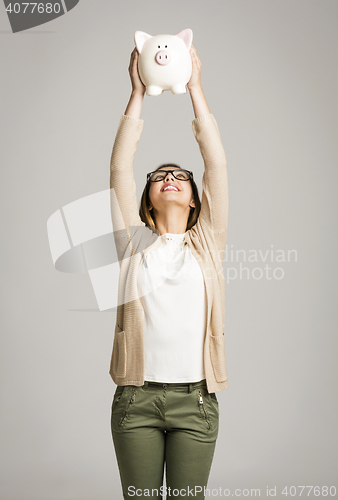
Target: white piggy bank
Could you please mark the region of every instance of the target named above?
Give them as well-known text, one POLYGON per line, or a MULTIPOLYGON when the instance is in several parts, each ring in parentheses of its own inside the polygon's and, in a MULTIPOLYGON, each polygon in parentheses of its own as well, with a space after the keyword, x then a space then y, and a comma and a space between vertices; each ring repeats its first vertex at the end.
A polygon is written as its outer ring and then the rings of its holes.
POLYGON ((192 64, 189 50, 191 46, 193 34, 191 29, 186 29, 175 35, 164 34, 153 36, 141 31, 136 31, 134 35, 134 39, 136 47, 139 53, 138 64, 139 75, 146 88, 146 94, 150 96, 156 96, 161 94, 165 90, 171 90, 173 94, 181 94, 186 93, 186 85, 190 80, 192 72, 192 64))

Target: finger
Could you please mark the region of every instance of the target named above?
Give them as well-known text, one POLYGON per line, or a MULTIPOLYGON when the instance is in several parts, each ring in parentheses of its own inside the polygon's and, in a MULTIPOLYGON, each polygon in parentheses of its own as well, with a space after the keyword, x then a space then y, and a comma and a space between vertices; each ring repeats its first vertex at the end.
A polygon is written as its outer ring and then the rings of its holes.
POLYGON ((131 54, 131 61, 133 61, 137 53, 136 49, 135 47, 131 54))
POLYGON ((194 48, 194 52, 196 55, 198 59, 198 56, 199 58, 198 53, 195 47, 194 48))
POLYGON ((195 48, 191 53, 195 60, 198 61, 199 59, 198 53, 197 52, 195 48))
POLYGON ((137 57, 134 53, 131 61, 131 65, 132 67, 136 65, 134 64, 137 64, 137 57))
POLYGON ((195 52, 192 52, 191 57, 193 62, 196 63, 197 61, 196 55, 195 52))
POLYGON ((201 64, 201 62, 199 57, 197 53, 195 55, 196 61, 196 63, 199 67, 201 64))
POLYGON ((131 63, 133 59, 134 51, 132 51, 130 57, 130 63, 131 63))

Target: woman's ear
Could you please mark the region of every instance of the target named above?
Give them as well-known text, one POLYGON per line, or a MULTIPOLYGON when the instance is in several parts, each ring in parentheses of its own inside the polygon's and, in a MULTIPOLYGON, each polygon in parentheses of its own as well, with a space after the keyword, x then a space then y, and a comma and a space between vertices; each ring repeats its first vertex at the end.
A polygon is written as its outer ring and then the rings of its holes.
POLYGON ((195 208, 196 208, 194 199, 192 199, 189 205, 190 207, 195 208))
POLYGON ((153 209, 153 207, 150 203, 148 210, 149 208, 149 211, 153 209))

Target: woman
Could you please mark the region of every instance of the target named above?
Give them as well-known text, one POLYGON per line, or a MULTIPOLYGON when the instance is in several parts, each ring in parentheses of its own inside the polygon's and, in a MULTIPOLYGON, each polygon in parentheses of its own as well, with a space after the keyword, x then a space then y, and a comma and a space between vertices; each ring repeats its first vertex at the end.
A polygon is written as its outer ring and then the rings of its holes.
POLYGON ((110 374, 117 386, 112 403, 111 428, 120 475, 124 498, 162 498, 163 471, 165 463, 167 496, 182 499, 188 496, 204 499, 218 432, 219 410, 215 392, 228 389, 224 344, 224 319, 225 315, 223 261, 226 240, 228 213, 228 185, 225 155, 216 121, 209 109, 201 85, 201 63, 196 50, 192 45, 190 51, 192 62, 192 77, 187 85, 195 114, 192 127, 204 161, 203 190, 201 204, 192 172, 174 164, 164 164, 149 173, 139 209, 137 203, 133 167, 134 157, 143 126, 140 115, 145 89, 137 71, 138 53, 136 49, 132 51, 129 69, 132 91, 125 113, 120 120, 111 158, 111 186, 114 235, 120 263, 119 301, 110 369, 110 374))

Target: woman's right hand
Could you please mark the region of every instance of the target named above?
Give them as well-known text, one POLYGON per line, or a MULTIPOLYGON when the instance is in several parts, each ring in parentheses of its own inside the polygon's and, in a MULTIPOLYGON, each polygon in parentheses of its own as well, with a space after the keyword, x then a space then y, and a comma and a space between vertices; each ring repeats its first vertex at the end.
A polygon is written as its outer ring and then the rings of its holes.
POLYGON ((131 54, 129 68, 128 68, 131 81, 132 89, 133 92, 144 94, 146 90, 146 88, 143 84, 140 78, 138 71, 138 58, 139 54, 136 47, 135 47, 131 54))

